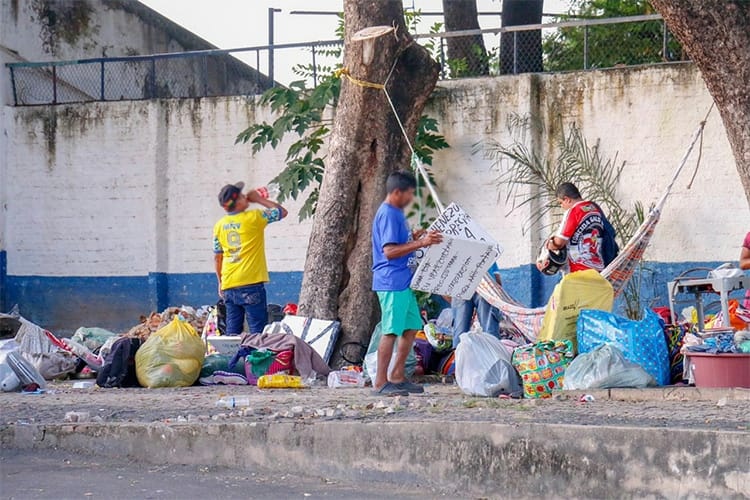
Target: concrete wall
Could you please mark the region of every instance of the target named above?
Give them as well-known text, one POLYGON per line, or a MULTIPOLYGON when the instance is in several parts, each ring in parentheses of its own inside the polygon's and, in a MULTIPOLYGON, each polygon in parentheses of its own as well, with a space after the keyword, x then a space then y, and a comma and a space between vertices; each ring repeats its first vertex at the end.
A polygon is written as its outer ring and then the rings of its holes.
MULTIPOLYGON (((3 127, 8 136, 7 171, 1 189, 6 216, 7 279, 4 284, 6 307, 18 301, 24 314, 52 329, 65 330, 84 325, 123 328, 136 321, 139 314, 169 305, 210 303, 215 300, 215 280, 212 274, 211 227, 221 213, 214 197, 223 183, 242 179, 252 186, 262 186, 282 168, 285 146, 251 155, 250 146, 234 145, 235 135, 250 123, 270 118, 267 110, 242 97, 193 100, 160 100, 4 109, 3 127)), ((601 138, 601 152, 627 161, 620 193, 625 200, 656 201, 712 100, 691 64, 552 75, 528 75, 441 83, 427 112, 440 120, 441 130, 452 147, 436 156, 434 170, 444 202, 457 201, 498 239, 507 250, 501 260, 506 286, 526 303, 543 304, 555 279, 543 279, 532 267, 541 234, 523 231, 529 211, 510 212, 493 181, 492 163, 471 152, 475 143, 491 138, 505 144, 511 139, 506 127, 511 116, 533 114, 546 123, 578 123, 591 143, 601 138)), ((750 214, 718 113, 714 112, 707 123, 702 165, 692 189, 686 190, 692 167, 682 174, 666 207, 648 256, 654 275, 646 282, 646 293, 665 303, 665 281, 686 268, 737 260, 744 235, 750 228, 750 214)), ((292 204, 292 217, 268 229, 268 252, 272 281, 269 290, 272 301, 283 303, 297 299, 310 225, 296 221, 296 205, 292 204)), ((541 154, 551 154, 555 132, 547 127, 528 141, 541 154)))

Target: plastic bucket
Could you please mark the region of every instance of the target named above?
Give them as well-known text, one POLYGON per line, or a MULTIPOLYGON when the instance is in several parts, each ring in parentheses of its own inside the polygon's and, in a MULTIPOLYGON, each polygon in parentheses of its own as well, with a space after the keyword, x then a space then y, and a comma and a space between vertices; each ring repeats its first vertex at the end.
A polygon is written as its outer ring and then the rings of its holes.
POLYGON ((696 387, 733 387, 750 388, 750 353, 723 353, 719 354, 703 353, 686 353, 691 362, 696 387))

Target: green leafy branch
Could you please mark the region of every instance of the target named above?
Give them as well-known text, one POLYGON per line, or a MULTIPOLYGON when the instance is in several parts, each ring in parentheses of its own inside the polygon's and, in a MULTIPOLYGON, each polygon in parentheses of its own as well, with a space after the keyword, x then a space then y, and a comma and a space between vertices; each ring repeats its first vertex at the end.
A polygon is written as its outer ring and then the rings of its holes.
MULTIPOLYGON (((296 199, 304 193, 308 193, 299 213, 299 219, 303 220, 314 215, 325 168, 327 142, 330 136, 332 123, 341 90, 341 79, 335 75, 335 70, 341 67, 341 63, 330 66, 297 65, 295 72, 306 79, 293 82, 287 87, 274 87, 263 93, 259 100, 259 105, 269 107, 276 117, 270 122, 265 121, 252 124, 237 136, 235 143, 251 144, 253 155, 268 147, 276 149, 289 134, 297 138, 287 149, 284 168, 271 182, 278 184, 280 189, 278 201, 282 202, 288 199, 296 199), (313 72, 317 75, 322 75, 319 84, 313 88, 307 87, 307 79, 313 72)), ((432 164, 435 151, 449 147, 443 135, 439 134, 438 121, 423 114, 420 120, 414 144, 415 153, 421 162, 428 166, 432 164)), ((420 226, 430 225, 421 208, 435 208, 434 200, 420 187, 417 194, 417 208, 420 226)), ((322 52, 326 55, 338 58, 342 56, 341 47, 322 52)), ((419 19, 419 13, 412 13, 407 18, 409 26, 415 27, 419 19)), ((336 34, 343 38, 343 17, 341 17, 336 34)), ((430 179, 434 184, 434 179, 428 169, 430 179)))

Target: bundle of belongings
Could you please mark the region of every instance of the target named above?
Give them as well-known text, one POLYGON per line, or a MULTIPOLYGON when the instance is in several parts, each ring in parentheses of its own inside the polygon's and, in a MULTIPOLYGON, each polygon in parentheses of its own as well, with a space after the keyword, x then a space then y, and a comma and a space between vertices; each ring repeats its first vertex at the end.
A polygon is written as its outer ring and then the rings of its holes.
MULTIPOLYGON (((472 330, 461 335, 461 342, 456 349, 453 345, 454 319, 452 309, 446 308, 440 312, 437 318, 426 320, 422 330, 417 332, 413 351, 407 358, 405 367, 407 376, 437 375, 444 378, 455 377, 459 385, 468 394, 490 396, 490 394, 520 394, 520 385, 516 384, 518 376, 512 368, 510 356, 515 348, 525 343, 520 333, 511 323, 504 320, 500 321, 498 338, 481 331, 478 321, 473 322, 474 326, 472 330), (464 338, 468 342, 464 346, 464 338)), ((375 328, 364 358, 364 374, 369 380, 374 380, 377 373, 377 351, 382 335, 379 323, 375 328)), ((389 369, 392 369, 396 354, 395 345, 389 369)))
POLYGON ((0 382, 3 391, 8 392, 20 391, 31 392, 45 389, 47 380, 63 378, 75 373, 78 362, 78 358, 71 354, 60 349, 49 340, 47 331, 21 316, 15 307, 9 314, 0 314, 0 330, 4 339, 0 341, 0 382))
POLYGON ((549 398, 557 391, 614 388, 641 388, 672 383, 674 342, 670 341, 669 329, 654 311, 644 310, 641 320, 632 320, 610 313, 613 305, 613 294, 611 285, 595 271, 582 271, 566 275, 556 287, 548 303, 540 336, 532 343, 515 344, 506 338, 501 340, 487 334, 478 329, 461 336, 461 342, 455 352, 455 371, 457 384, 466 394, 491 397, 502 395, 509 397, 549 398))
POLYGON ((273 333, 268 331, 260 334, 243 334, 240 340, 238 350, 232 356, 218 353, 207 356, 204 362, 199 381, 203 385, 225 384, 236 385, 257 385, 259 378, 265 375, 298 375, 305 379, 315 378, 319 376, 327 377, 331 370, 324 359, 307 342, 291 333, 273 333))

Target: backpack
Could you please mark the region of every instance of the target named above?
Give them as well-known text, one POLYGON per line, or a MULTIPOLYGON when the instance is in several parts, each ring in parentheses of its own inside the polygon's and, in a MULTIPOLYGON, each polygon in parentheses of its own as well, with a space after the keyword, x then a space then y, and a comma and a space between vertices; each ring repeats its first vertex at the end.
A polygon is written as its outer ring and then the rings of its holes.
POLYGON ((618 255, 620 250, 619 246, 616 241, 616 230, 604 214, 604 212, 598 204, 593 203, 602 215, 602 222, 604 231, 602 245, 602 257, 606 268, 618 255))
POLYGON ((109 388, 138 387, 139 385, 136 375, 135 366, 135 355, 142 343, 139 338, 124 337, 119 339, 114 343, 110 352, 106 357, 102 368, 97 375, 97 385, 103 388, 109 388))

